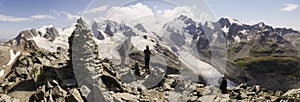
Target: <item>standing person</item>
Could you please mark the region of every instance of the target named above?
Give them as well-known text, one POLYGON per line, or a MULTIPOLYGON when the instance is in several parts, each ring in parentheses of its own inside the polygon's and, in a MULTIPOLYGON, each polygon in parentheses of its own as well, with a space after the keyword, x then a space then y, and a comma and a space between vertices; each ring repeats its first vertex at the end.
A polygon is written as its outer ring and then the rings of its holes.
POLYGON ((145 60, 145 64, 146 72, 144 73, 149 73, 150 74, 149 64, 150 60, 150 58, 151 50, 150 52, 149 47, 147 44, 145 51, 144 49, 144 53, 145 57, 144 55, 145 60))
POLYGON ((226 94, 227 92, 227 78, 226 80, 225 76, 224 76, 220 78, 219 81, 220 87, 219 88, 222 92, 222 94, 226 94))

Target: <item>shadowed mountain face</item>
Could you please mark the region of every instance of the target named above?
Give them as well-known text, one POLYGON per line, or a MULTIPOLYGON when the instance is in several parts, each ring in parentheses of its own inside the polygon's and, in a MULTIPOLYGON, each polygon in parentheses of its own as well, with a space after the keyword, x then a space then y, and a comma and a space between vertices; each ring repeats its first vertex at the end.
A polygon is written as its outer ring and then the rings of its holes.
POLYGON ((262 86, 270 89, 279 90, 277 89, 286 90, 293 88, 298 87, 300 83, 299 74, 300 69, 299 64, 299 38, 300 33, 296 31, 291 29, 281 28, 274 28, 270 26, 266 25, 262 22, 254 25, 234 24, 229 23, 231 19, 223 19, 225 18, 219 20, 221 27, 226 30, 224 32, 226 36, 228 43, 228 60, 233 62, 243 67, 253 77, 254 81, 249 83, 262 85, 262 86))

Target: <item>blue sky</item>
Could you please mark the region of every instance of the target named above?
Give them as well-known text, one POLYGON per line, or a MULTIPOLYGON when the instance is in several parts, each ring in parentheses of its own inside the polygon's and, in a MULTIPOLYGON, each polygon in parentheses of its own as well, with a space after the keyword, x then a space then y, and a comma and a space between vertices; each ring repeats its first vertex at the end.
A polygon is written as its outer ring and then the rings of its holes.
POLYGON ((227 16, 238 19, 239 20, 244 23, 253 24, 260 22, 264 22, 273 26, 278 27, 291 27, 295 29, 300 30, 300 0, 207 0, 207 2, 217 18, 227 16), (219 2, 222 1, 224 2, 219 2))
MULTIPOLYGON (((0 39, 9 39, 15 37, 21 30, 35 28, 39 28, 43 26, 52 24, 57 27, 65 27, 75 22, 79 15, 91 4, 92 0, 0 0, 0 39)), ((300 7, 299 9, 300 1, 298 0, 204 0, 209 6, 215 17, 218 19, 222 17, 229 17, 237 19, 244 23, 249 24, 255 24, 262 21, 270 25, 277 27, 286 27, 295 29, 300 30, 300 7)), ((99 3, 99 5, 121 5, 125 0, 115 0, 114 2, 110 0, 98 0, 93 3, 99 3)), ((194 0, 177 0, 183 4, 194 0)))

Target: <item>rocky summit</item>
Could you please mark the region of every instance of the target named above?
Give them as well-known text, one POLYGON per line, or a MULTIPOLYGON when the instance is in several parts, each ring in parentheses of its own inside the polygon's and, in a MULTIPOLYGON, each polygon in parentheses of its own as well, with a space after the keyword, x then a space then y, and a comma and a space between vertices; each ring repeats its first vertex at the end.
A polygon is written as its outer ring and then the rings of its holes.
POLYGON ((205 102, 227 102, 270 101, 274 102, 289 101, 295 102, 300 101, 299 72, 298 41, 300 33, 291 29, 279 28, 274 28, 263 23, 252 25, 245 25, 236 20, 229 18, 222 18, 216 22, 208 22, 201 24, 186 16, 182 15, 177 18, 161 25, 162 34, 141 23, 130 25, 107 20, 100 22, 95 22, 90 25, 86 24, 82 18, 78 19, 75 25, 64 29, 55 28, 54 26, 47 26, 40 29, 35 29, 23 31, 15 38, 7 42, 0 46, 0 54, 1 58, 0 65, 0 101, 15 102, 24 102, 28 101, 33 102, 87 102, 128 102, 160 102, 164 101, 169 102, 178 101, 183 102, 187 101, 192 102, 196 101, 205 102), (150 73, 146 73, 143 51, 146 45, 149 45, 151 52, 150 73), (227 77, 228 85, 227 90, 222 92, 219 88, 218 79, 223 76, 227 77), (215 65, 223 65, 219 62, 208 62, 214 58, 226 61, 225 70, 215 65), (213 45, 222 41, 226 41, 225 45, 227 49, 222 48, 222 45, 213 45), (191 53, 184 50, 191 48, 191 53), (218 48, 213 51, 212 48, 218 48), (225 50, 227 53, 221 53, 225 50))

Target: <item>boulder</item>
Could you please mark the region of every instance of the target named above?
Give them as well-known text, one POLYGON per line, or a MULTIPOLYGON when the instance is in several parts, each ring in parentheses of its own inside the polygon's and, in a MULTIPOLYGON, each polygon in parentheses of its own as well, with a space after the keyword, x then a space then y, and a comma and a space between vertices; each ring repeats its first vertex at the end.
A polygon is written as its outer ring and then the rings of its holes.
POLYGON ((76 87, 77 85, 76 79, 63 79, 61 83, 61 86, 64 87, 76 87))
POLYGON ((116 93, 112 95, 113 97, 122 99, 126 101, 137 101, 138 98, 134 95, 127 93, 116 93))
POLYGON ((297 96, 295 97, 300 98, 300 89, 292 89, 283 94, 283 96, 297 96))
POLYGON ((181 101, 182 97, 181 99, 182 95, 182 94, 174 92, 170 92, 166 100, 169 102, 176 102, 181 101))
POLYGON ((113 68, 110 63, 102 63, 102 65, 105 70, 106 71, 111 75, 116 76, 116 74, 113 68))
POLYGON ((39 76, 43 74, 44 71, 42 71, 42 65, 40 64, 34 64, 34 66, 33 70, 31 74, 32 79, 33 78, 35 82, 38 82, 39 80, 39 76))
POLYGON ((21 77, 21 78, 25 78, 26 79, 27 78, 29 73, 28 73, 26 68, 24 67, 18 67, 14 69, 17 71, 15 71, 17 75, 21 77))
POLYGON ((216 95, 205 95, 201 97, 200 96, 199 101, 202 102, 214 102, 217 97, 216 95))
POLYGON ((84 100, 83 100, 81 95, 79 91, 75 88, 74 88, 69 91, 70 95, 67 99, 69 102, 84 102, 84 100))
POLYGON ((67 91, 64 90, 58 85, 56 86, 51 90, 53 90, 52 94, 54 98, 62 97, 66 97, 67 95, 67 91))
POLYGON ((38 91, 38 92, 31 96, 30 100, 33 101, 33 100, 37 101, 41 101, 45 99, 45 93, 46 95, 45 91, 38 91))
POLYGON ((0 101, 3 102, 11 102, 11 97, 5 94, 1 94, 0 97, 0 101))
POLYGON ((122 92, 126 90, 125 89, 121 82, 115 78, 110 75, 104 74, 101 76, 101 78, 103 82, 106 87, 107 88, 112 91, 118 92, 122 92))
POLYGON ((163 101, 165 97, 165 94, 157 91, 155 90, 145 90, 141 93, 146 96, 152 101, 163 101))

